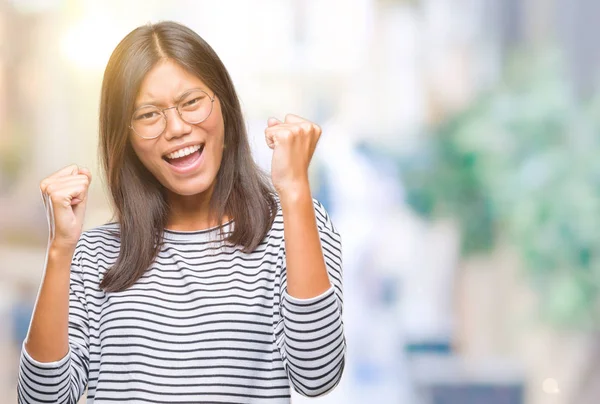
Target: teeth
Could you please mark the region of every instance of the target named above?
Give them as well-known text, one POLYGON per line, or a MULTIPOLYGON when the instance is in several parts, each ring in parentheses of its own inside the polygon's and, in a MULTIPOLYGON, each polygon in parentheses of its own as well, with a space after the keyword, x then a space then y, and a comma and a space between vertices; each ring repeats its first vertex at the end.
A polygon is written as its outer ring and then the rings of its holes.
POLYGON ((173 152, 166 155, 167 158, 172 159, 180 158, 191 154, 199 150, 201 147, 200 145, 196 145, 194 146, 189 146, 173 152))

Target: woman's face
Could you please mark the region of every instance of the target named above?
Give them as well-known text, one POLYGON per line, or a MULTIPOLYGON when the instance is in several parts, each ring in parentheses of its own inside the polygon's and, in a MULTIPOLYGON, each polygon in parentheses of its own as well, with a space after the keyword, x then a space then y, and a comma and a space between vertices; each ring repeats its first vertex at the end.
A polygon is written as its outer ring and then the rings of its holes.
MULTIPOLYGON (((162 185, 174 194, 185 196, 197 195, 211 189, 215 181, 222 159, 224 139, 224 123, 219 100, 214 96, 214 92, 205 85, 202 80, 190 73, 174 62, 168 59, 160 62, 149 71, 142 83, 135 101, 135 109, 147 105, 152 105, 162 109, 172 107, 181 102, 181 111, 192 108, 199 100, 195 95, 181 99, 192 90, 198 89, 203 90, 214 99, 211 113, 202 123, 191 124, 183 120, 175 107, 164 111, 167 117, 166 125, 161 135, 152 139, 144 139, 131 130, 130 137, 133 149, 140 160, 162 185)), ((134 114, 134 118, 145 125, 145 121, 155 119, 151 114, 134 114)), ((209 102, 209 98, 201 102, 209 102)), ((203 93, 195 92, 196 96, 203 93)))

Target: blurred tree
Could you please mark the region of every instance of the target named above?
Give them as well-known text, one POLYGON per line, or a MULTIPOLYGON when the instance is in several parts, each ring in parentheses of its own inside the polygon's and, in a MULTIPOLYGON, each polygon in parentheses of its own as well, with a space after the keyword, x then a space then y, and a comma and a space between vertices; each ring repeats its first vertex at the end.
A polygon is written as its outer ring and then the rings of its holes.
POLYGON ((522 256, 535 289, 540 292, 542 317, 559 326, 600 329, 600 161, 597 157, 600 153, 600 101, 592 100, 585 103, 578 102, 563 74, 561 59, 555 56, 535 57, 521 53, 509 64, 503 82, 492 92, 481 97, 469 109, 450 119, 429 136, 418 154, 400 159, 408 203, 418 212, 427 217, 452 215, 460 221, 463 232, 463 254, 469 254, 488 250, 494 246, 500 236, 508 236, 522 256))

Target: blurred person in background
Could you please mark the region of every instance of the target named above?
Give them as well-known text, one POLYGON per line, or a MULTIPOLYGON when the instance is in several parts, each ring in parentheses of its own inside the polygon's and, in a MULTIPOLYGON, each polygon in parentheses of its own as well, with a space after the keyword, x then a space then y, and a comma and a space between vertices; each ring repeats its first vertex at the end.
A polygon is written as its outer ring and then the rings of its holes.
POLYGON ((311 196, 307 170, 321 133, 318 125, 289 113, 283 122, 270 117, 265 130, 265 141, 273 151, 270 180, 262 173, 252 158, 239 102, 229 74, 211 47, 191 29, 171 21, 139 27, 127 35, 114 50, 105 71, 100 102, 100 152, 116 220, 82 233, 88 190, 92 176, 89 170, 74 165, 63 168, 42 181, 40 185, 49 222, 50 234, 44 274, 27 337, 23 345, 18 384, 19 403, 77 402, 87 388, 87 402, 255 402, 290 403, 290 385, 303 396, 320 396, 332 390, 342 378, 346 349, 342 318, 341 239, 322 204, 311 196))

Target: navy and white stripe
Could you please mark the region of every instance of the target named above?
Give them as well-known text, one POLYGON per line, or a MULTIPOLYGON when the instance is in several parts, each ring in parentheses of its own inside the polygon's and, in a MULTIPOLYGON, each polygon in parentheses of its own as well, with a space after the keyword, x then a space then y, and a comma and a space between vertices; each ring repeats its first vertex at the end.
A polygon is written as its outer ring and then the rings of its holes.
MULTIPOLYGON (((290 385, 305 396, 324 395, 338 384, 344 368, 345 346, 342 317, 342 276, 341 239, 322 205, 314 199, 315 210, 322 247, 332 287, 322 295, 309 299, 297 299, 287 294, 283 219, 280 206, 273 225, 262 243, 251 253, 242 253, 241 247, 216 241, 218 228, 194 232, 166 231, 164 245, 155 262, 136 284, 123 292, 105 293, 98 286, 106 271, 117 259, 121 241, 114 234, 118 224, 107 224, 83 233, 74 254, 71 269, 69 328, 69 354, 55 363, 39 363, 22 350, 18 387, 19 403, 76 403, 88 387, 87 403, 106 403, 120 401, 132 403, 290 403, 290 385)), ((234 223, 225 224, 225 231, 230 231, 234 223)))

